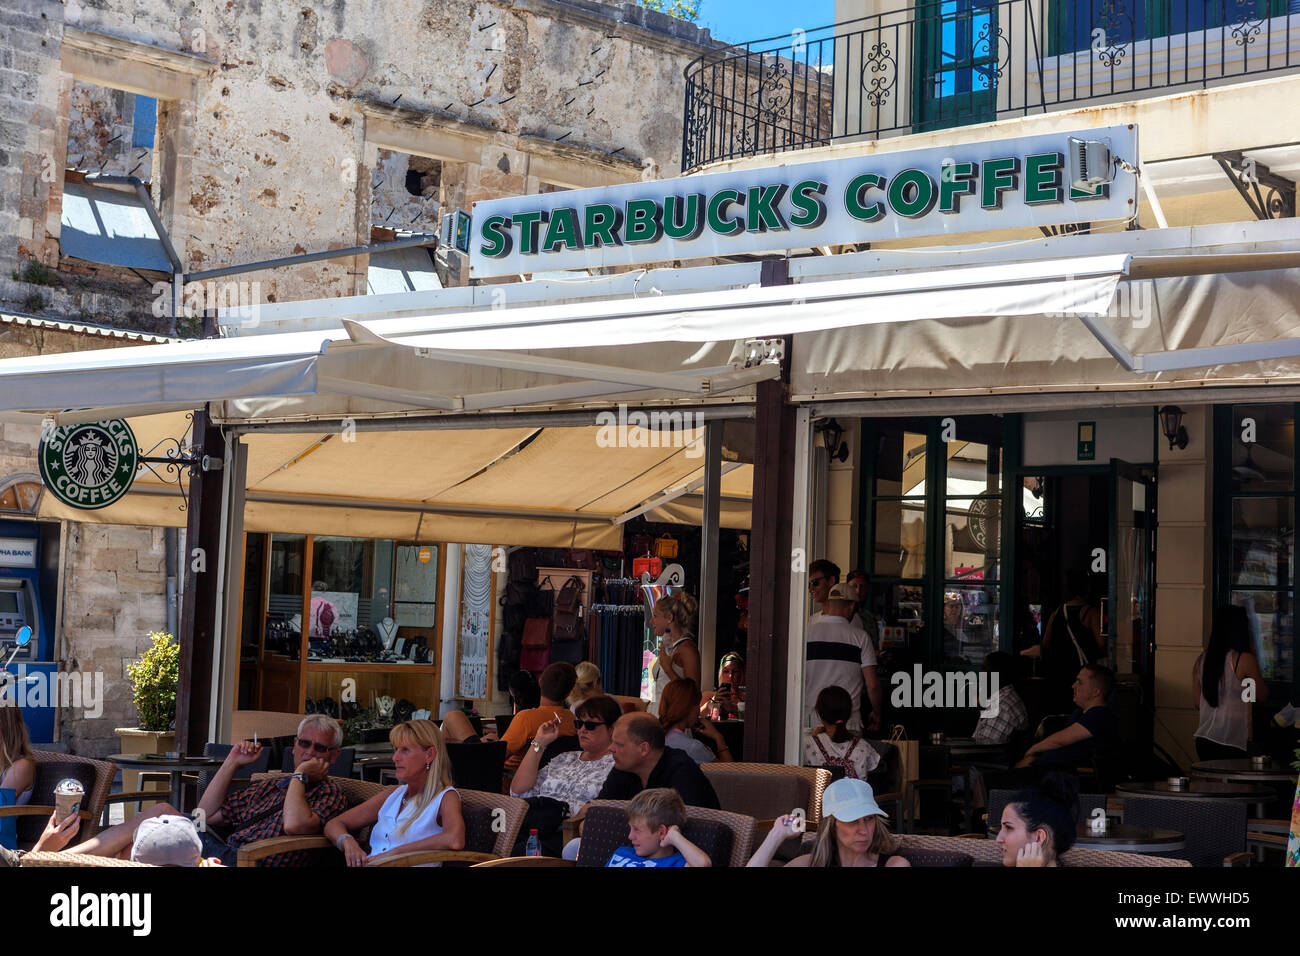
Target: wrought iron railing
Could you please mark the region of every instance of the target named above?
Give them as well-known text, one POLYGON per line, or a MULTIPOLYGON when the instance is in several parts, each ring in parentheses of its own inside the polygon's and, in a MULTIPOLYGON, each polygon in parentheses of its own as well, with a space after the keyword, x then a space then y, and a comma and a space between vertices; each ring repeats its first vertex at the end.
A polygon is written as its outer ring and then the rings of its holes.
POLYGON ((869 138, 932 130, 1075 106, 1091 101, 1112 101, 1216 84, 1259 74, 1300 68, 1300 0, 916 0, 913 7, 711 52, 687 66, 683 132, 683 169, 688 171, 718 160, 810 147, 852 137, 869 138))

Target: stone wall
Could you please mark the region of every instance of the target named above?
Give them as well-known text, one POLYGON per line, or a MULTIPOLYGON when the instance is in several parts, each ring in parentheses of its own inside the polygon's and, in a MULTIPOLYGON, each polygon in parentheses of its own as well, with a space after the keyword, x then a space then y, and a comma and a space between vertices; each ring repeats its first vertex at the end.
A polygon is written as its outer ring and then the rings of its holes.
MULTIPOLYGON (((531 169, 531 159, 554 146, 580 167, 587 159, 629 181, 648 168, 673 176, 680 165, 682 67, 713 44, 707 31, 638 6, 579 0, 396 0, 382 4, 349 0, 201 5, 182 0, 18 0, 0 14, 0 28, 16 32, 0 73, 0 106, 19 121, 0 146, 0 181, 6 196, 0 209, 0 275, 8 275, 33 258, 56 267, 63 168, 71 162, 125 172, 136 166, 138 150, 114 151, 129 139, 135 92, 158 97, 156 149, 136 175, 151 182, 164 223, 188 271, 368 243, 371 225, 434 231, 441 208, 533 191, 556 176, 531 169), (404 154, 372 138, 366 106, 402 107, 415 134, 426 120, 475 137, 476 149, 440 154, 436 144, 404 154), (404 188, 408 168, 429 174, 436 162, 437 188, 417 197, 404 188)), ((239 276, 269 301, 364 293, 366 259, 358 256, 239 276)), ((130 308, 87 317, 130 323, 130 308)))

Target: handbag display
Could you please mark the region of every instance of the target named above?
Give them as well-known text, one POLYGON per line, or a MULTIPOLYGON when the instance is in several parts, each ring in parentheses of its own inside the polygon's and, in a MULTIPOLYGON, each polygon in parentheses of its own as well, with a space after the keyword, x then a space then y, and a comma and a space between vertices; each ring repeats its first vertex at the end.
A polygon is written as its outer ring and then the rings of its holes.
POLYGON ((678 540, 666 534, 654 540, 654 553, 656 557, 667 560, 673 560, 678 558, 678 540))
POLYGON ((519 668, 538 674, 549 665, 551 652, 550 630, 552 621, 548 618, 528 618, 524 625, 521 643, 520 663, 519 668))

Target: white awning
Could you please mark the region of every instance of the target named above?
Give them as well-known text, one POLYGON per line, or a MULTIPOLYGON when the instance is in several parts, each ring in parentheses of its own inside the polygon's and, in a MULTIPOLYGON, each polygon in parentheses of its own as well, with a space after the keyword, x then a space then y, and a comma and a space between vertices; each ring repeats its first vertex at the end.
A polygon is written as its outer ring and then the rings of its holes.
MULTIPOLYGON (((11 359, 0 363, 0 411, 56 415, 60 421, 196 407, 208 402, 311 397, 309 418, 414 410, 458 412, 562 402, 634 392, 697 397, 743 388, 776 374, 776 364, 746 354, 746 340, 956 316, 1093 315, 1105 313, 1132 257, 1116 254, 720 291, 512 309, 504 308, 340 324, 343 328, 11 359)), ((255 403, 236 412, 257 418, 255 403)))

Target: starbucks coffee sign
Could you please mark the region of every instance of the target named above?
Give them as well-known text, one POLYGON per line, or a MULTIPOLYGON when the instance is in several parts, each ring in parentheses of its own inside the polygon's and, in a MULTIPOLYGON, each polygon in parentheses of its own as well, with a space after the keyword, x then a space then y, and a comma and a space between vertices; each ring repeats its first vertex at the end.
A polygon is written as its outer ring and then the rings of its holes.
POLYGON ((1137 166, 1137 127, 1128 125, 915 150, 857 154, 837 159, 802 163, 790 162, 799 153, 776 154, 767 167, 479 202, 472 208, 471 275, 479 277, 783 251, 802 248, 1090 222, 1122 223, 1137 212, 1137 177, 1121 165, 1103 171, 1108 182, 1086 191, 1070 187, 1067 158, 1070 138, 1107 143, 1113 155, 1137 166))
POLYGON ((134 435, 125 420, 110 421, 49 428, 43 435, 38 454, 40 473, 44 483, 59 500, 72 507, 87 510, 103 508, 120 499, 130 488, 139 465, 139 454, 134 435))

